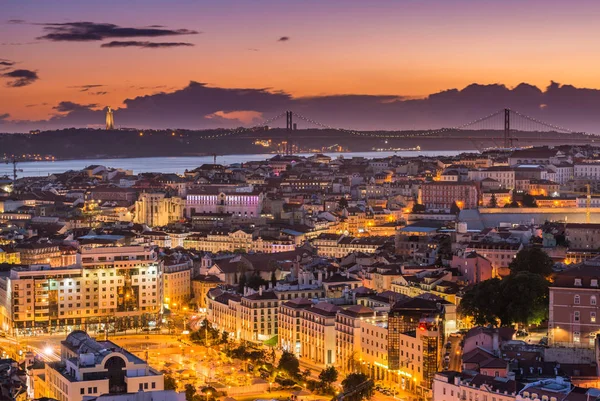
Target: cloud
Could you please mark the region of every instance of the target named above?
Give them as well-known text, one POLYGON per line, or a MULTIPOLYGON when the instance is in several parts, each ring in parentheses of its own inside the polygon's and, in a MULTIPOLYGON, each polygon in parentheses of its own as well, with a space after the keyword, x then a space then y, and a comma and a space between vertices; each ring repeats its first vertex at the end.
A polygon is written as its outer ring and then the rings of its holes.
POLYGON ((15 64, 16 63, 6 60, 0 60, 0 66, 11 66, 15 64))
POLYGON ((246 124, 258 123, 264 118, 261 112, 254 111, 250 110, 243 110, 227 112, 221 110, 214 113, 205 116, 205 118, 211 119, 215 119, 232 120, 246 124))
MULTIPOLYGON (((299 97, 294 97, 285 92, 267 88, 229 88, 209 86, 205 83, 191 82, 186 86, 175 90, 168 88, 160 93, 145 95, 123 100, 124 106, 115 111, 115 118, 118 125, 142 128, 180 128, 185 129, 231 128, 256 125, 287 110, 292 110, 296 113, 330 126, 359 130, 423 130, 457 126, 490 114, 507 107, 542 121, 567 127, 576 131, 598 132, 600 125, 600 90, 563 85, 553 82, 548 87, 543 89, 524 83, 512 88, 499 84, 486 85, 472 84, 460 89, 449 89, 418 98, 399 95, 365 95, 357 94, 299 97)), ((65 101, 56 106, 57 115, 41 121, 4 122, 3 131, 12 130, 20 132, 35 128, 42 129, 52 129, 68 127, 87 127, 104 123, 105 112, 95 104, 79 104, 65 101)), ((299 129, 317 127, 294 116, 299 129)), ((498 121, 490 121, 488 128, 501 129, 503 121, 500 114, 498 121)), ((275 127, 286 126, 281 119, 270 124, 275 127)), ((514 128, 518 129, 518 121, 514 121, 514 128)))
POLYGON ((101 47, 106 48, 116 48, 129 47, 152 48, 167 48, 180 47, 195 46, 191 43, 181 42, 159 42, 137 41, 113 41, 106 43, 102 44, 101 47))
POLYGON ((23 87, 31 84, 40 78, 35 71, 23 69, 18 69, 2 74, 2 77, 7 78, 10 80, 6 85, 10 87, 23 87))
POLYGON ((20 19, 10 19, 6 21, 9 24, 23 24, 27 21, 20 19))
POLYGON ((3 121, 8 119, 10 116, 10 114, 8 113, 2 113, 4 114, 0 114, 0 122, 4 122, 3 121))
POLYGON ((107 85, 101 84, 86 84, 88 85, 69 86, 69 88, 72 88, 79 89, 80 92, 86 92, 94 88, 103 87, 107 85))
POLYGON ((140 28, 128 27, 121 27, 117 25, 108 23, 98 23, 83 21, 78 22, 58 23, 43 23, 45 35, 39 37, 38 39, 54 41, 98 41, 107 39, 120 38, 153 37, 160 37, 198 34, 198 31, 186 29, 168 29, 160 27, 144 27, 140 28))
POLYGON ((101 95, 105 95, 109 93, 110 92, 104 91, 99 91, 95 92, 88 92, 89 95, 96 95, 100 96, 101 95))
POLYGON ((279 42, 285 42, 290 40, 290 37, 286 36, 283 36, 279 38, 278 41, 279 42))
POLYGON ((56 106, 52 108, 58 111, 58 112, 65 113, 71 112, 79 110, 85 110, 85 109, 89 110, 98 106, 97 104, 87 104, 87 105, 75 103, 70 101, 62 101, 56 106))

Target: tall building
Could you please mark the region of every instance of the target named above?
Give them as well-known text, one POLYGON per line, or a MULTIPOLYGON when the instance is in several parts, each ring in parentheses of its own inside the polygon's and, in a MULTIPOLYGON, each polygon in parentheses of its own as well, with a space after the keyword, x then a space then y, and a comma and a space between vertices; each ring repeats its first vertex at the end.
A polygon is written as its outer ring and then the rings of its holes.
POLYGON ((108 109, 107 107, 106 118, 106 130, 113 130, 114 128, 114 121, 113 112, 109 105, 108 109))
POLYGON ((138 246, 118 246, 116 247, 101 247, 81 250, 81 263, 73 266, 53 268, 47 265, 14 267, 8 275, 0 277, 0 307, 2 330, 19 334, 28 332, 35 328, 44 327, 50 330, 60 330, 65 328, 97 330, 108 324, 113 324, 117 328, 146 326, 152 322, 156 322, 162 309, 163 291, 163 267, 153 250, 138 246))

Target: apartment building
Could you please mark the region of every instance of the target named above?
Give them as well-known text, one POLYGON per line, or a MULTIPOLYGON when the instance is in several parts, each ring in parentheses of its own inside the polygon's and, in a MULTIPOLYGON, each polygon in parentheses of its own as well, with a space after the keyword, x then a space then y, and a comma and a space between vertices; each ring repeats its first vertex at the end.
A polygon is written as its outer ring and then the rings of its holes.
POLYGON ((159 391, 164 390, 164 375, 150 367, 146 362, 110 341, 96 341, 83 331, 76 330, 70 333, 65 340, 61 342, 61 360, 57 362, 46 362, 44 375, 47 394, 35 394, 36 398, 50 397, 62 401, 81 401, 87 397, 96 397, 101 395, 159 391))
POLYGON ((584 178, 593 179, 597 180, 600 179, 600 163, 594 162, 596 163, 588 163, 584 162, 582 163, 578 163, 574 164, 573 169, 573 174, 574 178, 584 178))
POLYGON ((475 183, 469 182, 432 182, 421 185, 419 197, 419 203, 424 205, 428 209, 450 209, 455 202, 460 209, 472 209, 477 207, 479 199, 477 187, 475 183))
POLYGON ((374 253, 382 246, 388 242, 393 241, 393 237, 365 237, 357 238, 349 236, 334 234, 322 234, 310 242, 317 250, 318 255, 321 256, 337 258, 342 258, 350 253, 355 252, 374 253))
POLYGON ((336 363, 336 316, 340 308, 338 306, 325 302, 320 302, 300 311, 300 357, 320 366, 328 366, 336 363))
POLYGON ((433 400, 438 401, 473 401, 477 400, 482 401, 515 401, 519 390, 524 386, 514 380, 500 377, 487 376, 480 374, 475 375, 451 371, 444 371, 436 374, 433 381, 433 400))
POLYGON ((63 267, 75 265, 77 260, 75 249, 68 247, 63 247, 58 243, 47 241, 42 241, 38 242, 30 242, 18 244, 15 249, 20 254, 20 263, 24 265, 49 265, 54 268, 57 267, 63 267))
POLYGON ((500 183, 501 187, 507 189, 511 190, 515 188, 515 172, 512 168, 503 166, 496 166, 484 169, 472 170, 468 172, 468 180, 471 181, 478 182, 482 181, 486 179, 492 179, 500 183))
POLYGON ((571 346, 593 348, 595 343, 596 336, 600 331, 600 288, 599 284, 600 274, 600 258, 596 257, 566 271, 557 274, 549 292, 549 344, 556 346, 571 346))
POLYGON ((228 187, 224 187, 206 186, 188 191, 185 201, 185 217, 191 217, 195 215, 210 214, 230 214, 245 217, 259 217, 262 212, 265 197, 263 193, 259 192, 253 190, 252 186, 238 187, 239 186, 228 187))
POLYGON ((598 240, 600 237, 600 224, 586 223, 569 223, 565 225, 565 235, 571 249, 598 249, 598 240))
POLYGON ((354 305, 347 308, 340 309, 336 317, 336 357, 337 365, 342 373, 346 373, 355 372, 362 363, 361 359, 362 355, 361 337, 364 330, 360 325, 364 320, 375 316, 376 314, 373 309, 360 305, 354 305))
POLYGON ((158 318, 162 308, 162 266, 152 249, 137 246, 86 248, 81 249, 81 262, 75 266, 63 268, 52 268, 48 266, 19 266, 12 269, 8 275, 0 278, 1 310, 11 311, 9 330, 19 332, 38 327, 42 327, 52 330, 65 327, 80 328, 96 328, 98 324, 126 317, 126 327, 138 327, 158 318))
POLYGON ((164 307, 173 310, 178 310, 188 303, 191 297, 191 287, 192 261, 188 259, 179 260, 173 259, 166 259, 163 263, 163 291, 164 307))
POLYGON ((283 350, 294 353, 297 357, 302 354, 301 339, 300 337, 301 333, 301 312, 314 304, 311 301, 305 298, 297 298, 282 303, 279 308, 278 323, 278 331, 279 345, 283 350))
POLYGON ((464 250, 465 254, 474 252, 484 257, 492 264, 494 277, 502 277, 509 274, 509 265, 516 255, 523 247, 523 243, 495 242, 471 242, 466 244, 464 250))
POLYGON ((279 299, 273 291, 264 291, 262 287, 256 292, 244 295, 241 299, 239 306, 240 311, 241 327, 240 338, 243 340, 256 342, 269 340, 277 335, 278 323, 278 315, 279 299))

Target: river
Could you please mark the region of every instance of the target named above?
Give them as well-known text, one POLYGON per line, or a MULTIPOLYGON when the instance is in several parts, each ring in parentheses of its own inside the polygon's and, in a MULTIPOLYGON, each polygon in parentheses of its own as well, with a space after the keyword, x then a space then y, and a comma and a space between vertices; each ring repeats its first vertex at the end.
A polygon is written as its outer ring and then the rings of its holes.
MULTIPOLYGON (((17 173, 19 177, 44 176, 55 173, 60 173, 70 170, 80 170, 90 165, 101 165, 109 167, 131 170, 136 174, 147 172, 175 173, 181 174, 186 170, 191 170, 203 164, 213 162, 213 156, 201 156, 197 157, 160 157, 126 158, 90 159, 72 160, 19 162, 17 167, 23 171, 17 173)), ((333 158, 339 157, 341 155, 346 158, 357 157, 364 157, 368 158, 385 157, 394 155, 406 157, 427 156, 452 156, 466 152, 478 152, 474 150, 457 150, 455 151, 382 151, 334 153, 325 153, 333 158)), ((276 156, 272 154, 245 154, 243 155, 225 155, 217 157, 217 163, 226 165, 243 162, 264 160, 276 156)), ((7 175, 12 177, 12 164, 0 165, 0 176, 7 175)), ((305 154, 302 156, 309 156, 312 154, 305 154)))

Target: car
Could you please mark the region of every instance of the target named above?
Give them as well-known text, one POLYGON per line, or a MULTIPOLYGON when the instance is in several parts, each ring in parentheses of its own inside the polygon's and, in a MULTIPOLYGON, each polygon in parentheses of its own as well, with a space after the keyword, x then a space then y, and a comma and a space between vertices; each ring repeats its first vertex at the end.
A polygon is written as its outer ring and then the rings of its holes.
POLYGON ((444 357, 444 361, 447 362, 451 361, 450 360, 450 358, 449 354, 446 354, 444 357))
POLYGON ((527 331, 523 330, 519 330, 516 332, 516 336, 519 337, 526 337, 530 334, 527 331))
POLYGON ((448 341, 445 346, 447 349, 448 349, 452 347, 452 343, 449 341, 448 341))

